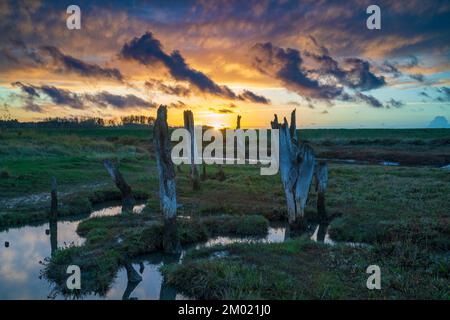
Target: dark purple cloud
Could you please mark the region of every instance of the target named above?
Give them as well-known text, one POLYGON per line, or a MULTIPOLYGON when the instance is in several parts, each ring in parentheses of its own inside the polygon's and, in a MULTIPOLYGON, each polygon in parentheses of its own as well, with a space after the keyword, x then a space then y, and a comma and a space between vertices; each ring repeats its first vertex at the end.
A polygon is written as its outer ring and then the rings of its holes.
POLYGON ((81 60, 68 55, 63 54, 58 48, 51 46, 45 46, 41 47, 42 52, 48 53, 52 57, 54 64, 58 67, 64 72, 72 72, 85 77, 103 78, 115 80, 121 82, 125 79, 122 74, 117 68, 103 68, 95 64, 90 64, 85 62, 81 60))
POLYGON ((141 108, 155 108, 156 104, 153 102, 145 100, 132 94, 122 95, 113 94, 106 91, 102 91, 94 94, 80 94, 72 92, 68 90, 46 85, 41 86, 37 86, 15 82, 12 85, 21 89, 22 93, 24 94, 23 99, 25 103, 24 108, 31 111, 36 112, 42 108, 34 102, 38 98, 43 98, 47 97, 56 105, 63 106, 67 106, 73 109, 86 109, 89 104, 93 104, 99 107, 105 108, 109 106, 116 109, 141 108))
POLYGON ((273 45, 269 42, 261 44, 257 44, 251 49, 253 56, 254 66, 261 72, 279 80, 290 90, 296 92, 300 95, 312 98, 329 100, 337 97, 342 93, 342 89, 332 85, 320 84, 318 80, 311 78, 303 65, 303 60, 299 50, 289 48, 285 49, 273 45))
POLYGON ((243 93, 239 94, 238 97, 240 100, 253 102, 263 104, 270 104, 270 100, 264 97, 265 96, 258 95, 248 90, 244 90, 243 93))
POLYGON ((93 95, 87 93, 85 96, 87 100, 96 104, 103 107, 110 106, 117 109, 124 109, 137 107, 138 108, 156 108, 156 103, 146 101, 134 95, 130 94, 124 96, 120 95, 113 94, 106 91, 101 92, 93 95))
MULTIPOLYGON (((345 67, 341 67, 337 60, 330 56, 326 47, 320 47, 322 54, 313 53, 307 50, 302 51, 291 48, 280 48, 269 42, 262 44, 256 44, 251 51, 253 56, 254 66, 261 72, 277 79, 282 82, 286 88, 297 93, 305 98, 320 99, 329 101, 335 99, 345 100, 347 94, 342 90, 346 87, 353 90, 361 91, 365 91, 378 88, 386 84, 384 77, 375 75, 371 70, 371 66, 369 62, 358 58, 348 58, 344 60, 345 67)), ((359 97, 371 105, 378 108, 378 104, 370 98, 363 95, 359 97)))
POLYGON ((160 63, 166 67, 171 75, 175 80, 188 82, 191 86, 202 92, 229 99, 244 99, 252 102, 267 103, 268 100, 249 91, 245 91, 242 96, 237 96, 230 88, 216 84, 212 79, 200 71, 194 69, 189 66, 180 52, 176 50, 169 54, 164 52, 160 41, 154 37, 151 32, 147 32, 140 37, 136 37, 122 47, 120 54, 122 58, 136 61, 144 65, 151 65, 156 63, 160 63))
POLYGON ((151 90, 157 90, 162 92, 166 94, 184 97, 192 96, 192 92, 190 88, 186 86, 180 85, 170 85, 166 84, 159 80, 153 79, 148 80, 144 83, 146 87, 151 90))

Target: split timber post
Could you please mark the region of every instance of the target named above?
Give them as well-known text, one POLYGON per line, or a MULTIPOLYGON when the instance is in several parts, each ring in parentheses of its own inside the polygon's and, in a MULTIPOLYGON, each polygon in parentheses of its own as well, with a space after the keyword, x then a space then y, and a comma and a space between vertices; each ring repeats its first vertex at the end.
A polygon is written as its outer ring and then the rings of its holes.
POLYGON ((58 208, 57 189, 57 181, 55 177, 52 177, 51 184, 51 203, 50 214, 50 218, 56 220, 58 215, 58 208))
POLYGON ((200 173, 199 166, 194 162, 195 158, 195 154, 197 153, 196 146, 196 142, 194 122, 193 114, 191 110, 184 110, 184 125, 185 129, 189 131, 191 138, 191 157, 190 161, 191 167, 191 178, 193 186, 193 190, 198 190, 200 187, 200 173))
POLYGON ((132 194, 132 190, 123 177, 121 173, 118 169, 113 163, 108 160, 104 160, 104 165, 109 174, 117 187, 121 191, 122 201, 122 212, 132 212, 135 202, 134 198, 132 194))
POLYGON ((174 166, 171 157, 171 152, 167 119, 167 107, 162 105, 158 108, 157 117, 154 126, 154 132, 153 136, 155 148, 158 172, 159 172, 160 196, 160 206, 163 213, 164 221, 163 250, 169 253, 175 253, 180 251, 180 244, 177 230, 176 219, 177 208, 176 193, 176 187, 174 166))
POLYGON ((315 158, 313 149, 308 144, 300 143, 297 136, 296 123, 295 109, 291 114, 291 123, 290 127, 285 117, 283 124, 279 124, 277 114, 271 123, 272 129, 279 129, 279 152, 280 174, 286 197, 289 224, 294 226, 297 225, 303 225, 304 221, 304 214, 309 191, 314 173, 315 163, 315 158))
POLYGON ((320 161, 317 165, 315 169, 316 190, 317 192, 317 209, 318 215, 321 220, 326 220, 327 216, 325 204, 325 193, 327 188, 328 180, 328 167, 326 162, 320 161))

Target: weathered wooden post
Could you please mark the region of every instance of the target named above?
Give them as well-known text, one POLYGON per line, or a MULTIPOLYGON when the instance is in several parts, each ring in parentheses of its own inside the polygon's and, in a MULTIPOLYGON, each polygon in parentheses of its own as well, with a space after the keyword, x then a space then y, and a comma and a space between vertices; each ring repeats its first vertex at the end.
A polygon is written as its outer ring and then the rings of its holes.
POLYGON ((51 203, 50 214, 50 218, 56 220, 58 215, 58 208, 57 189, 57 181, 55 177, 52 177, 51 184, 51 203))
POLYGON ((193 114, 191 110, 184 110, 184 125, 185 129, 189 131, 191 138, 191 157, 190 161, 191 167, 191 177, 193 188, 193 190, 198 190, 200 187, 200 173, 199 166, 195 162, 195 155, 197 151, 196 148, 196 142, 194 122, 193 114))
POLYGON ((239 114, 237 117, 237 121, 236 130, 241 129, 241 117, 239 114))
POLYGON ((203 161, 202 167, 202 171, 201 180, 203 180, 203 181, 207 179, 206 163, 204 162, 203 161))
POLYGON ((303 222, 304 212, 306 205, 307 199, 313 176, 315 164, 315 156, 312 148, 304 143, 300 143, 297 137, 295 109, 291 114, 291 124, 290 128, 288 122, 285 117, 283 124, 278 123, 278 118, 276 114, 271 124, 273 129, 279 129, 279 152, 280 174, 285 192, 287 203, 288 218, 290 225, 301 225, 303 222))
POLYGON ((122 201, 122 212, 132 212, 135 202, 135 200, 132 194, 132 190, 123 177, 121 173, 118 169, 113 163, 108 160, 104 160, 104 165, 109 174, 117 187, 121 191, 122 201))
POLYGON ((328 167, 326 162, 320 161, 317 165, 315 169, 316 190, 317 192, 317 207, 318 215, 322 220, 326 220, 327 216, 325 204, 325 193, 327 188, 328 178, 328 167))
POLYGON ((179 252, 180 246, 176 222, 177 205, 176 196, 176 187, 174 167, 171 157, 171 152, 167 119, 167 107, 162 105, 158 108, 157 117, 154 126, 154 141, 159 178, 160 188, 160 205, 164 218, 164 224, 163 247, 166 252, 174 253, 179 252))

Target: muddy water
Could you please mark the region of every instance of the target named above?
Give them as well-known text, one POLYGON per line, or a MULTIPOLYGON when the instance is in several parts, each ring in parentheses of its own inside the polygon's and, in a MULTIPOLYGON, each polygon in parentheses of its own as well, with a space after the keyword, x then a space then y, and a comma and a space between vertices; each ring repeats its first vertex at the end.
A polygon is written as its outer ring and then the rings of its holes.
MULTIPOLYGON (((85 240, 77 235, 76 230, 79 223, 89 217, 108 216, 121 214, 121 206, 111 203, 106 206, 97 208, 88 216, 75 217, 52 223, 45 223, 38 225, 31 225, 0 232, 0 300, 13 299, 65 299, 55 289, 54 285, 40 275, 44 266, 40 263, 59 247, 70 245, 82 245, 85 240), (4 245, 8 241, 8 248, 4 245)), ((185 252, 182 252, 180 256, 153 254, 130 261, 130 265, 143 280, 139 282, 130 282, 125 268, 120 269, 106 296, 102 297, 94 294, 82 296, 83 299, 141 299, 146 300, 169 299, 188 299, 165 284, 159 268, 165 264, 172 263, 182 263, 185 252)), ((220 244, 243 243, 277 243, 284 242, 289 236, 289 230, 285 224, 271 224, 265 237, 261 238, 245 237, 216 237, 198 245, 193 248, 209 247, 220 244)), ((312 241, 323 242, 330 245, 336 244, 328 235, 328 225, 318 225, 314 230, 311 237, 312 241)), ((144 204, 135 205, 134 212, 138 215, 144 208, 144 204)), ((223 257, 219 251, 215 258, 223 257)), ((361 245, 350 243, 349 245, 356 246, 361 245)))
MULTIPOLYGON (((88 216, 75 217, 71 219, 61 220, 55 223, 45 223, 38 225, 31 225, 0 232, 0 299, 46 299, 50 298, 59 299, 65 298, 54 293, 54 285, 40 276, 44 265, 40 263, 58 247, 63 247, 71 244, 82 245, 85 240, 77 235, 76 230, 79 223, 88 217, 114 215, 121 213, 121 206, 117 205, 109 206, 102 208, 98 208, 88 216), (9 242, 6 248, 5 242, 9 242)), ((162 290, 162 277, 158 270, 164 261, 163 257, 154 256, 137 261, 132 266, 144 267, 141 274, 143 281, 137 286, 133 292, 128 292, 128 296, 144 299, 159 299, 161 295, 174 298, 181 298, 181 296, 165 294, 171 290, 162 290)), ((130 288, 125 269, 120 269, 110 290, 104 298, 94 295, 82 297, 86 299, 117 299, 128 298, 124 295, 130 288)), ((145 206, 141 204, 134 207, 134 213, 140 213, 145 206)))
MULTIPOLYGON (((76 230, 79 223, 88 217, 92 217, 116 215, 121 213, 121 206, 116 204, 98 208, 88 216, 76 217, 52 223, 45 223, 38 225, 31 225, 0 232, 0 300, 13 299, 65 299, 55 289, 54 285, 41 276, 43 267, 41 263, 46 257, 50 257, 52 252, 58 247, 63 247, 69 245, 82 245, 85 240, 77 235, 76 230), (8 247, 4 246, 8 241, 8 247)), ((159 269, 162 265, 181 261, 181 257, 176 257, 159 254, 154 254, 131 261, 131 266, 142 276, 142 281, 137 283, 129 282, 125 267, 119 270, 114 281, 104 298, 97 295, 87 295, 81 298, 86 299, 187 299, 165 284, 159 269)), ((286 227, 276 225, 270 228, 266 237, 261 239, 250 238, 216 237, 199 246, 211 246, 217 244, 228 244, 236 242, 283 242, 286 237, 286 227)), ((134 213, 140 213, 145 205, 137 205, 134 209, 134 213)))

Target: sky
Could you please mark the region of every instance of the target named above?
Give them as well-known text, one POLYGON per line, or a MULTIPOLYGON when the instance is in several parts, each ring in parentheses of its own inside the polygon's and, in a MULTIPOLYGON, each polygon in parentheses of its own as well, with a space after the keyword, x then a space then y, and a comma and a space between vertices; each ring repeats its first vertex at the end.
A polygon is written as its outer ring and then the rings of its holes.
POLYGON ((281 0, 211 1, 204 0, 182 1, 96 1, 50 1, 0 0, 0 118, 10 117, 22 121, 40 121, 49 117, 100 117, 109 119, 138 114, 155 116, 158 105, 167 105, 169 125, 182 125, 183 110, 192 109, 196 124, 231 127, 235 126, 237 114, 242 116, 241 125, 245 128, 268 127, 275 113, 282 118, 296 108, 299 128, 425 128, 436 116, 443 116, 450 120, 450 1, 362 1, 281 0), (365 11, 370 4, 379 5, 381 14, 381 30, 367 29, 366 21, 370 15, 365 11), (68 5, 78 5, 81 10, 81 29, 69 30, 65 22, 70 15, 66 12, 68 5))

